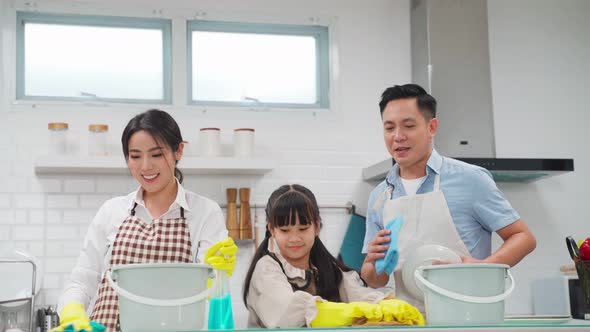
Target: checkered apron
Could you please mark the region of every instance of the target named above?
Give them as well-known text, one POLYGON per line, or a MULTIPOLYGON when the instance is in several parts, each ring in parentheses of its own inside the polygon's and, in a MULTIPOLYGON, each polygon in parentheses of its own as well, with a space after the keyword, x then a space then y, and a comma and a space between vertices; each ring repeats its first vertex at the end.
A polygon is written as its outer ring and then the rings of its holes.
MULTIPOLYGON (((157 219, 152 223, 148 225, 135 216, 136 203, 133 208, 130 215, 120 226, 112 247, 112 252, 108 268, 109 271, 115 265, 146 263, 193 263, 191 252, 191 243, 189 231, 184 214, 184 210, 182 207, 180 219, 157 219)), ((98 298, 90 318, 104 325, 109 332, 118 330, 118 296, 108 283, 104 272, 98 293, 98 298)))

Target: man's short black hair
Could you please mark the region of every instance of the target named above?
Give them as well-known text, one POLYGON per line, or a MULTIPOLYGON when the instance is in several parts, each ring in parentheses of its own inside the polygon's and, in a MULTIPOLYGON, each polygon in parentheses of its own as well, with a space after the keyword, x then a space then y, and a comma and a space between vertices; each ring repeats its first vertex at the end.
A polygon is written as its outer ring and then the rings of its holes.
POLYGON ((397 85, 387 88, 383 93, 379 104, 381 116, 382 116, 385 108, 388 103, 393 100, 415 98, 418 107, 425 119, 429 120, 436 117, 436 108, 437 104, 436 99, 429 94, 420 86, 416 84, 406 84, 404 85, 397 85))

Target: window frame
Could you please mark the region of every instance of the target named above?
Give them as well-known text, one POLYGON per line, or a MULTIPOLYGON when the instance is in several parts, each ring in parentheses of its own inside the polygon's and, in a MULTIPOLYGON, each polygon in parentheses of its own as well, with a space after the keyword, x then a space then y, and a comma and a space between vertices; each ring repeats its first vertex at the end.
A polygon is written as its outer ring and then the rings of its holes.
POLYGON ((329 49, 329 27, 317 25, 294 25, 263 23, 253 23, 221 21, 187 20, 187 38, 186 42, 187 58, 187 101, 188 105, 208 106, 251 107, 277 108, 306 109, 330 109, 330 72, 329 49), (193 91, 192 36, 193 31, 261 34, 272 35, 309 36, 315 38, 316 48, 316 91, 317 99, 315 103, 293 103, 242 101, 238 102, 232 101, 219 101, 197 100, 193 99, 193 91))
POLYGON ((16 30, 16 100, 23 100, 75 101, 87 102, 91 101, 136 104, 172 104, 172 19, 146 18, 112 16, 41 13, 17 11, 16 30), (25 95, 25 88, 24 64, 25 56, 25 40, 24 27, 26 23, 53 24, 77 26, 104 27, 124 28, 157 29, 162 31, 163 84, 163 95, 161 99, 112 98, 96 97, 97 98, 81 96, 77 97, 25 95))

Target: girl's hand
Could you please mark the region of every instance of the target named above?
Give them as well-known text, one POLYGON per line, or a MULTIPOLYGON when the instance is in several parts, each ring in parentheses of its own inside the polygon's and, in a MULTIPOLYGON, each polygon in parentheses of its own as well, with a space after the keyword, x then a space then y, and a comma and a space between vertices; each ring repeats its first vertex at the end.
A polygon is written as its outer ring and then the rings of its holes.
POLYGON ((315 318, 311 323, 311 327, 331 327, 350 326, 355 318, 365 318, 369 321, 380 321, 383 316, 380 305, 363 302, 352 302, 348 303, 332 302, 324 302, 318 301, 316 303, 318 311, 315 318))
POLYGON ((425 325, 425 321, 422 315, 419 310, 415 307, 404 301, 399 299, 387 299, 379 302, 379 304, 383 313, 383 321, 395 321, 403 324, 416 325, 425 325))

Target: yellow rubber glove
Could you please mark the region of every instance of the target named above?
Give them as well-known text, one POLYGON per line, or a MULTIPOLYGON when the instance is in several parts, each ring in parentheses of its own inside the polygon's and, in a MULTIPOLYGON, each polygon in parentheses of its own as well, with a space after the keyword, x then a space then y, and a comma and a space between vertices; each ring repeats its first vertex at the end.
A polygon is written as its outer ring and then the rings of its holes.
POLYGON ((396 299, 387 299, 379 302, 380 307, 383 314, 383 321, 395 321, 403 324, 414 325, 425 325, 425 321, 421 313, 417 308, 402 300, 396 299))
POLYGON ((215 269, 222 270, 226 270, 231 277, 236 263, 236 255, 238 248, 231 237, 227 237, 227 238, 212 245, 207 251, 205 255, 205 263, 211 265, 215 269))
POLYGON ((352 325, 354 318, 366 317, 368 321, 380 321, 382 317, 381 307, 377 304, 372 304, 364 302, 352 302, 348 303, 328 302, 318 302, 316 304, 319 312, 311 323, 311 327, 336 327, 352 325))
POLYGON ((69 302, 62 310, 60 316, 60 325, 57 327, 51 330, 51 332, 60 332, 69 327, 71 329, 80 330, 85 329, 83 330, 91 331, 90 320, 87 316, 84 308, 82 304, 77 302, 69 302))

